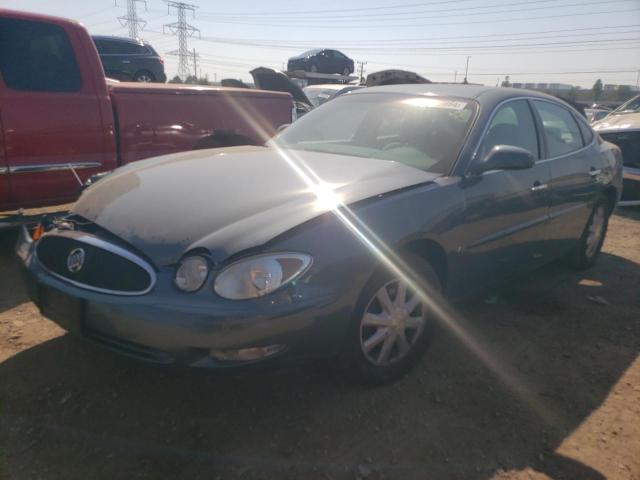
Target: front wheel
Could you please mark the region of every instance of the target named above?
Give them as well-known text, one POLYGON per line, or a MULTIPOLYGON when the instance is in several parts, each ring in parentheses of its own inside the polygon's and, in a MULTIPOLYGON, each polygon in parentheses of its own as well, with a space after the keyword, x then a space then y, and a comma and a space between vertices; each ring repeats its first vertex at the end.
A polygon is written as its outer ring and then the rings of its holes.
POLYGON ((429 263, 420 257, 412 255, 405 258, 407 263, 420 277, 419 287, 421 294, 416 291, 403 279, 385 270, 380 270, 369 281, 363 290, 352 320, 345 345, 344 366, 351 378, 358 382, 374 385, 387 383, 398 379, 412 368, 420 358, 433 334, 435 320, 428 305, 429 299, 440 301, 441 285, 437 275, 429 263))
POLYGON ((578 269, 586 269, 594 264, 601 249, 606 235, 611 208, 607 199, 602 196, 596 203, 583 233, 575 249, 572 253, 570 259, 573 266, 578 269))

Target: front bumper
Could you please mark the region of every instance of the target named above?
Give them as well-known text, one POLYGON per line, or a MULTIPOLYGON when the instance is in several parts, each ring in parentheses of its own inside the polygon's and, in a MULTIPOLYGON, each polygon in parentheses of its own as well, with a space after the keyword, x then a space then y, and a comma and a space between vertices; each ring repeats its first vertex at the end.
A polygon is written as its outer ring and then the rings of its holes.
POLYGON ((157 282, 152 291, 144 295, 127 297, 90 291, 71 284, 48 273, 39 262, 29 233, 23 228, 15 251, 21 259, 29 294, 44 315, 68 331, 123 354, 150 362, 168 364, 175 363, 199 367, 226 367, 250 363, 219 358, 216 353, 261 347, 282 346, 277 355, 290 358, 329 356, 335 352, 349 316, 332 291, 325 289, 312 289, 298 285, 259 299, 244 301, 230 301, 217 298, 205 285, 199 294, 187 294, 177 291, 168 272, 159 272, 157 282))
POLYGON ((623 189, 621 201, 619 203, 620 206, 636 206, 640 205, 640 169, 631 167, 627 167, 625 166, 623 170, 623 189))

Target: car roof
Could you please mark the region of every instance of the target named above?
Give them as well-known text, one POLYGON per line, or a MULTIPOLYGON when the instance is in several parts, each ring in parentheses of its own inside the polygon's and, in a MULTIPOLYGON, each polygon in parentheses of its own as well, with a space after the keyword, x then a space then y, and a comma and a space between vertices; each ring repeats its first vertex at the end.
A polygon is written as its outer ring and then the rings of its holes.
POLYGON ((120 42, 132 43, 138 45, 148 45, 148 43, 140 39, 133 39, 126 37, 113 36, 101 35, 92 35, 93 40, 121 41, 120 42))
POLYGON ((425 84, 405 84, 371 87, 353 92, 353 95, 364 95, 372 93, 389 93, 413 95, 423 95, 444 96, 473 99, 477 100, 481 103, 496 103, 510 98, 526 96, 529 97, 537 97, 562 102, 562 99, 546 94, 530 90, 501 87, 491 87, 482 85, 456 84, 448 84, 429 83, 425 84))

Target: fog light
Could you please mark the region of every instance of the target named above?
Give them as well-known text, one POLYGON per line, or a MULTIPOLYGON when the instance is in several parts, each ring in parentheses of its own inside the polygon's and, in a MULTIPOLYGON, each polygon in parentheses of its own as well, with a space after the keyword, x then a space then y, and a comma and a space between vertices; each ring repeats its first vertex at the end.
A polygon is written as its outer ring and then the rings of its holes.
POLYGON ((281 352, 285 349, 285 345, 269 345, 271 346, 249 348, 234 350, 210 350, 210 356, 218 360, 223 361, 238 362, 236 361, 246 362, 260 360, 272 356, 281 352))

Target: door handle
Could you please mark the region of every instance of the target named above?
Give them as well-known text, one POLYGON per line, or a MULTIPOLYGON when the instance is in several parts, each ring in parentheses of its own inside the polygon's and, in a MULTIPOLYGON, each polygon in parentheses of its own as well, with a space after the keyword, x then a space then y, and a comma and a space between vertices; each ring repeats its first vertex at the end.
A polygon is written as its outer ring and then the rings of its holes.
POLYGON ((548 184, 542 184, 539 182, 535 182, 531 189, 532 192, 539 192, 548 190, 548 184))
POLYGON ((593 177, 595 177, 601 174, 602 170, 600 169, 596 169, 593 167, 592 167, 589 172, 589 175, 593 177))

